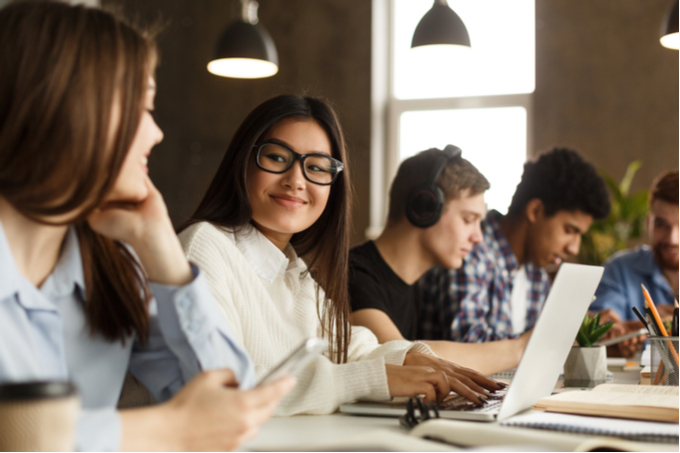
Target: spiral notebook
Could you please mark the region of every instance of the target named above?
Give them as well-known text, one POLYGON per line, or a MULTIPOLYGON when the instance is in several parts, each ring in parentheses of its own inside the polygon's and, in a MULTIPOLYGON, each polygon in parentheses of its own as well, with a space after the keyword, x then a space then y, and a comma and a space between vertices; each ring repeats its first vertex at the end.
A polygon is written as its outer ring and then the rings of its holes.
POLYGON ((516 416, 501 422, 502 426, 524 427, 597 436, 608 436, 643 442, 670 443, 679 443, 679 428, 678 423, 653 422, 626 420, 598 417, 593 417, 554 413, 540 412, 532 412, 522 415, 516 416))

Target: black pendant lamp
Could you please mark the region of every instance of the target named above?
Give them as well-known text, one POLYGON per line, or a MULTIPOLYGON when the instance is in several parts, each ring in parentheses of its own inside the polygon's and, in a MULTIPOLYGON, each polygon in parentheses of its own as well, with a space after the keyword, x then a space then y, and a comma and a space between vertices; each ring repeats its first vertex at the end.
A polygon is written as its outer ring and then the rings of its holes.
POLYGON ((660 41, 663 46, 672 49, 678 50, 679 48, 680 40, 678 23, 679 25, 678 12, 679 14, 678 0, 676 0, 668 12, 662 24, 660 41))
POLYGON ((437 45, 458 46, 469 49, 471 47, 469 35, 464 23, 461 19, 448 5, 446 0, 435 0, 433 6, 422 18, 417 26, 413 36, 411 47, 413 49, 425 46, 437 45))
POLYGON ((237 78, 260 78, 272 76, 278 72, 278 57, 276 47, 269 33, 262 27, 258 25, 257 9, 259 5, 256 1, 248 0, 241 0, 242 8, 242 18, 233 22, 223 33, 217 42, 212 60, 207 67, 208 71, 219 76, 237 78))

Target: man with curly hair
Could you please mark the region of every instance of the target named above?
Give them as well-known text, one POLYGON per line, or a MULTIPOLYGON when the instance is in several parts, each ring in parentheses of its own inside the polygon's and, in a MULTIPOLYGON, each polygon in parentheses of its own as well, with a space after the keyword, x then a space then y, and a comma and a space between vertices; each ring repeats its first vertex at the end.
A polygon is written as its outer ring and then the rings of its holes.
POLYGON ((483 342, 515 338, 533 328, 550 288, 546 266, 559 264, 567 257, 578 253, 581 237, 589 228, 593 220, 606 217, 611 209, 605 183, 591 164, 585 161, 572 149, 556 148, 525 164, 523 173, 506 216, 494 210, 488 212, 482 224, 483 242, 475 245, 460 269, 433 268, 420 280, 421 300, 419 323, 419 338, 468 342, 483 342))

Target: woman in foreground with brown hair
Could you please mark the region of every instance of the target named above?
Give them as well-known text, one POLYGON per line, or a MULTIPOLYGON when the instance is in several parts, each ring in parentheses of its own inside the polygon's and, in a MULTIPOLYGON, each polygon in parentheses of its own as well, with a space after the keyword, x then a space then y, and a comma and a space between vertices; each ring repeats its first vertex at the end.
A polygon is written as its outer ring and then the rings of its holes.
POLYGON ((164 137, 153 119, 155 50, 153 42, 122 21, 100 10, 51 2, 21 2, 0 9, 0 255, 0 382, 72 380, 78 389, 83 408, 76 433, 78 450, 190 450, 232 449, 254 434, 258 426, 269 417, 279 399, 293 387, 291 378, 253 390, 238 390, 251 387, 255 376, 247 354, 233 339, 231 331, 219 314, 202 274, 185 259, 161 196, 148 177, 147 159, 152 147, 164 137), (137 377, 161 404, 145 408, 115 411, 126 371, 137 377))

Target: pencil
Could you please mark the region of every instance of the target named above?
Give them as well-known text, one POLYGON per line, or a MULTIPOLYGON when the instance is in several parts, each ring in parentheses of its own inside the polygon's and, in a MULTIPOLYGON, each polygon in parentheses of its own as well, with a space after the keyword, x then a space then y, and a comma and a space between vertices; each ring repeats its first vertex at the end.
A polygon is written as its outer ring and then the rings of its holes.
POLYGON ((661 362, 660 360, 658 369, 653 381, 653 385, 658 385, 662 379, 664 374, 664 364, 662 360, 661 362))
MULTIPOLYGON (((654 320, 658 327, 659 331, 664 338, 669 336, 654 304, 649 293, 643 284, 641 284, 642 289, 646 304, 652 313, 654 320)), ((671 341, 668 342, 669 349, 673 356, 676 366, 680 363, 680 359, 671 341)))
POLYGON ((654 321, 657 325, 662 336, 666 337, 668 334, 663 323, 660 318, 659 314, 653 302, 649 293, 643 284, 641 284, 642 289, 645 300, 646 305, 650 310, 653 316, 654 321))

